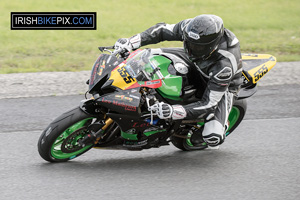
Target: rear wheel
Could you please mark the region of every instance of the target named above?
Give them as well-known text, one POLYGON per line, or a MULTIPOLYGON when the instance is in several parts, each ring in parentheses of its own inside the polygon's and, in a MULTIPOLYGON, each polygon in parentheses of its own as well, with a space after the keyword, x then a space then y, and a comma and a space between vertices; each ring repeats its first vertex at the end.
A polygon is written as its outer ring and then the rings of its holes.
MULTIPOLYGON (((229 127, 226 133, 226 137, 227 136, 233 132, 241 122, 243 119, 245 115, 247 107, 247 103, 246 99, 241 99, 243 100, 236 100, 234 103, 231 111, 228 118, 229 122, 229 127)), ((190 140, 191 134, 192 133, 188 130, 184 131, 186 132, 181 132, 179 135, 171 137, 172 144, 176 147, 184 151, 198 150, 202 150, 208 147, 206 143, 204 141, 196 146, 194 146, 190 140)))
POLYGON ((196 146, 193 145, 190 139, 192 132, 190 130, 186 129, 182 131, 181 130, 179 134, 175 134, 177 135, 171 137, 171 141, 174 146, 184 151, 198 150, 202 150, 206 148, 207 148, 207 144, 203 141, 203 143, 200 143, 196 146))
POLYGON ((236 100, 234 103, 231 111, 228 118, 229 122, 229 127, 226 133, 226 137, 227 136, 233 132, 241 122, 243 119, 246 113, 247 107, 247 101, 246 99, 242 99, 240 100, 236 100))
POLYGON ((51 123, 43 132, 39 139, 38 144, 38 150, 41 157, 47 161, 52 162, 64 162, 79 156, 87 151, 93 147, 93 145, 88 145, 82 148, 79 144, 78 141, 84 137, 89 133, 87 129, 88 125, 92 123, 95 118, 85 113, 78 107, 63 114, 51 123))

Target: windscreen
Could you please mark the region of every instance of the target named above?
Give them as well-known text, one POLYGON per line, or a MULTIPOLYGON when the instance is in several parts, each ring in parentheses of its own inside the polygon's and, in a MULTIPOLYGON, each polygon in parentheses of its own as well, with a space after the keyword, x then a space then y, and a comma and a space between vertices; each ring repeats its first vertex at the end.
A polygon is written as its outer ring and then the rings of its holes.
POLYGON ((127 60, 125 68, 131 76, 137 79, 138 81, 151 80, 151 73, 153 72, 154 66, 152 66, 149 60, 150 59, 152 58, 151 51, 151 49, 146 49, 139 52, 135 55, 127 60))

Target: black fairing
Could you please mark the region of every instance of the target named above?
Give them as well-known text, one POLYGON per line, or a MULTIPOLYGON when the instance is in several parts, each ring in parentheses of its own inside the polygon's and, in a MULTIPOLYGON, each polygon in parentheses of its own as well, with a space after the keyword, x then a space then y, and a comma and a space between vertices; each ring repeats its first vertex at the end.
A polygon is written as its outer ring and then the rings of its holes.
MULTIPOLYGON (((116 122, 117 122, 119 126, 120 126, 122 131, 126 132, 131 129, 135 129, 136 131, 136 133, 141 132, 147 132, 153 130, 161 130, 163 129, 159 127, 158 124, 161 125, 159 122, 155 125, 151 125, 149 121, 149 120, 129 116, 125 116, 121 114, 111 113, 107 113, 107 115, 111 118, 116 122)), ((154 120, 157 121, 159 120, 154 120)))
POLYGON ((97 104, 101 106, 103 106, 109 109, 114 112, 120 113, 133 116, 139 117, 140 113, 140 107, 139 109, 141 95, 137 89, 130 89, 125 91, 119 90, 113 93, 103 95, 97 99, 96 100, 97 104))
POLYGON ((110 72, 121 62, 114 56, 113 56, 106 54, 101 54, 96 61, 94 65, 92 70, 90 79, 89 84, 89 90, 88 92, 92 94, 96 91, 99 91, 103 84, 109 79, 110 75, 110 72))

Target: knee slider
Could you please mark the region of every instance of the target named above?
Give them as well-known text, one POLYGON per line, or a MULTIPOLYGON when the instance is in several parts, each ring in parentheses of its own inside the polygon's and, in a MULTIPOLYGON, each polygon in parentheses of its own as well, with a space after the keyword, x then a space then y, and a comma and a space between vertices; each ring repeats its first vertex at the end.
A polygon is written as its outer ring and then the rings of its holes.
POLYGON ((225 139, 225 134, 223 135, 218 134, 214 133, 211 133, 211 134, 204 136, 203 137, 204 140, 208 145, 214 147, 212 146, 217 146, 223 143, 225 139))

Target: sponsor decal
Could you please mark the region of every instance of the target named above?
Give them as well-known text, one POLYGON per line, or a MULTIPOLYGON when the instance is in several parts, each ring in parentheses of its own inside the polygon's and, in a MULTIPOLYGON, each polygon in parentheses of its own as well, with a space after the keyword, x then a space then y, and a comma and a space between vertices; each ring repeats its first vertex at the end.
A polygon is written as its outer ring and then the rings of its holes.
POLYGON ((128 111, 132 111, 134 112, 138 109, 134 106, 131 106, 126 104, 123 102, 119 102, 115 100, 111 101, 112 100, 108 100, 104 98, 103 97, 101 101, 104 103, 111 104, 112 104, 116 106, 122 107, 126 110, 128 111))
POLYGON ((103 97, 101 101, 104 103, 111 104, 113 102, 104 98, 103 97))
POLYGON ((148 141, 148 138, 147 140, 139 141, 125 141, 125 144, 124 142, 123 146, 128 147, 140 147, 146 145, 148 141))
POLYGON ((130 94, 129 96, 135 99, 138 99, 139 101, 140 98, 134 95, 132 95, 130 94))
POLYGON ((122 102, 120 103, 117 101, 113 101, 113 103, 112 101, 113 105, 119 106, 124 108, 124 109, 128 111, 132 111, 135 112, 137 108, 133 106, 128 105, 122 102))
MULTIPOLYGON (((105 68, 105 61, 104 59, 99 69, 98 75, 101 76, 103 72, 103 71, 105 68)), ((98 63, 98 65, 99 65, 99 64, 98 63)))
POLYGON ((140 128, 147 127, 151 126, 150 123, 146 122, 141 123, 139 122, 133 122, 135 123, 131 126, 134 127, 140 128))
POLYGON ((124 95, 115 95, 115 99, 116 98, 120 100, 125 100, 131 102, 133 101, 133 98, 128 97, 124 95))
POLYGON ((159 84, 161 82, 158 80, 154 81, 147 81, 145 82, 147 86, 152 85, 159 84))
POLYGON ((96 61, 94 67, 93 68, 92 77, 91 75, 90 85, 93 85, 95 78, 95 76, 97 72, 97 70, 100 64, 100 60, 102 56, 101 54, 96 61))
POLYGON ((191 38, 195 40, 201 39, 200 38, 199 34, 195 33, 190 31, 188 34, 190 38, 191 38))

